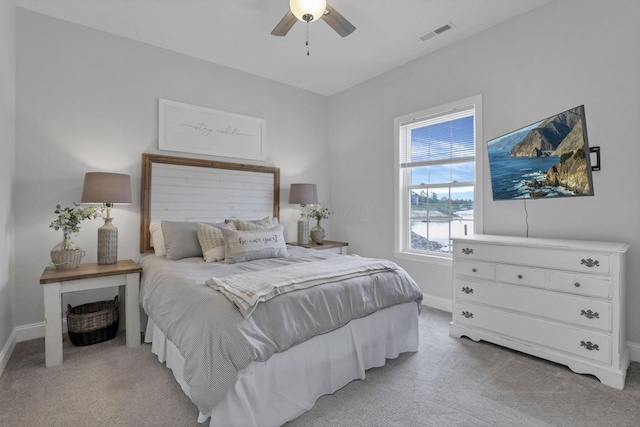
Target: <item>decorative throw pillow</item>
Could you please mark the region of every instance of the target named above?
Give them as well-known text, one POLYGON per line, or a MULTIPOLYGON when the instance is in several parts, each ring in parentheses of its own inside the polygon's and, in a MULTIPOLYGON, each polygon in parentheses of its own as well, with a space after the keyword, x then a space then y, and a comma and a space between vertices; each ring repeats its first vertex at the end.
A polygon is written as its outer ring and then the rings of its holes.
MULTIPOLYGON (((167 221, 163 220, 161 223, 162 234, 164 241, 164 245, 166 252, 166 258, 172 260, 176 260, 189 257, 203 257, 203 252, 197 234, 197 222, 189 222, 167 221)), ((218 223, 203 223, 217 228, 230 227, 223 222, 218 223)))
POLYGON ((286 247, 282 226, 272 227, 274 228, 246 231, 242 231, 227 229, 221 229, 225 240, 225 263, 235 263, 248 261, 257 259, 285 257, 289 256, 286 247))
POLYGON ((225 256, 225 242, 221 228, 203 223, 197 223, 197 235, 202 251, 205 262, 215 262, 224 260, 225 256))
POLYGON ((247 221, 248 220, 233 219, 229 219, 225 221, 228 224, 233 223, 236 229, 240 231, 247 231, 263 229, 277 227, 279 223, 277 218, 268 216, 262 219, 247 221))
POLYGON ((197 223, 193 222, 184 222, 166 221, 162 220, 161 225, 166 251, 166 258, 170 260, 176 260, 189 257, 203 257, 202 251, 197 234, 197 223))
POLYGON ((164 241, 161 225, 160 223, 151 223, 150 226, 151 241, 151 245, 154 249, 155 255, 162 256, 166 255, 166 251, 164 241))

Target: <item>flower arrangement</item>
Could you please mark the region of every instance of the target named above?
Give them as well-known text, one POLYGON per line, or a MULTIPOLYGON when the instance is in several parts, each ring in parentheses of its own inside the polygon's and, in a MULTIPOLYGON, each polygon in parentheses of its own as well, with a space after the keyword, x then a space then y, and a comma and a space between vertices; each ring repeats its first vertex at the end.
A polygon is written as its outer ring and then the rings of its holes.
POLYGON ((58 215, 57 219, 51 222, 50 227, 57 231, 58 230, 62 230, 66 238, 71 234, 78 234, 80 229, 79 225, 82 220, 89 219, 93 219, 101 216, 102 212, 100 208, 93 207, 81 208, 78 204, 74 203, 75 207, 66 207, 62 208, 60 204, 57 204, 54 213, 58 215))
POLYGON ((333 214, 328 208, 324 208, 320 205, 319 205, 315 208, 310 210, 307 214, 308 217, 316 219, 317 220, 319 224, 321 220, 322 219, 328 219, 331 214, 333 214))

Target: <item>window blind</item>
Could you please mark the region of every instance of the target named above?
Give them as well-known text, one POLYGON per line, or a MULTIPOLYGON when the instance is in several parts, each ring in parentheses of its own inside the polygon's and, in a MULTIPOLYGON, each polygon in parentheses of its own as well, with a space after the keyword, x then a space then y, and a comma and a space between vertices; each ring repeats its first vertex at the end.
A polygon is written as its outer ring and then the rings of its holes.
POLYGON ((474 139, 474 126, 468 126, 468 121, 474 122, 474 107, 467 108, 443 113, 436 116, 417 118, 400 124, 400 163, 401 168, 424 166, 460 161, 462 162, 472 160, 475 154, 474 139))

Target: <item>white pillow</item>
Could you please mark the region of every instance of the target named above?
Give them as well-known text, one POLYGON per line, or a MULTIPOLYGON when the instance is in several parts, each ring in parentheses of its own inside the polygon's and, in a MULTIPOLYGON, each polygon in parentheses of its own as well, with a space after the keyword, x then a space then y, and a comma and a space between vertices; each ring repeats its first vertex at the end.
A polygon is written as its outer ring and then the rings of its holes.
POLYGON ((150 240, 151 245, 154 249, 155 255, 162 256, 166 255, 166 251, 164 241, 161 224, 157 223, 151 223, 150 226, 151 242, 150 240))
POLYGON ((197 236, 202 249, 203 255, 205 262, 215 262, 224 260, 225 256, 225 241, 221 229, 204 223, 197 223, 197 236))
POLYGON ((229 229, 221 229, 225 240, 225 263, 235 263, 249 261, 256 259, 286 257, 289 255, 286 249, 286 243, 283 234, 283 226, 273 227, 274 228, 246 231, 241 231, 229 229))

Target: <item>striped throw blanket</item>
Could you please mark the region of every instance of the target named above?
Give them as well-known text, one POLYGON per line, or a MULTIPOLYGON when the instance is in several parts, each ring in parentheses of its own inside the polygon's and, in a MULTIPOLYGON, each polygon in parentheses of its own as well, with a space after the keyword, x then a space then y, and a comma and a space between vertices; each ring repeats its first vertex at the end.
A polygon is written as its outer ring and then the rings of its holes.
POLYGON ((304 289, 324 283, 332 282, 372 274, 377 272, 397 270, 398 266, 389 260, 363 258, 356 255, 342 256, 319 261, 295 264, 259 271, 237 274, 221 278, 212 277, 206 281, 207 285, 221 292, 236 305, 245 318, 249 317, 256 307, 258 303, 266 301, 278 295, 297 290, 304 289))

